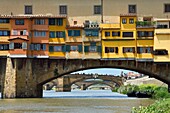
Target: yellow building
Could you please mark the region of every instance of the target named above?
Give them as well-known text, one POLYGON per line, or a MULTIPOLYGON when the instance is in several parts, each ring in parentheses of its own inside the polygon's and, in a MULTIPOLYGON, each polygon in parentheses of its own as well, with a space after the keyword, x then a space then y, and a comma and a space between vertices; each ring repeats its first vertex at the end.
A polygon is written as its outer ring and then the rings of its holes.
POLYGON ((120 18, 120 23, 118 24, 105 24, 101 25, 102 31, 102 58, 111 58, 116 59, 114 58, 124 59, 128 59, 130 60, 135 58, 135 54, 136 40, 136 23, 137 16, 135 15, 131 15, 132 14, 128 15, 121 15, 120 18))
POLYGON ((158 19, 156 20, 157 22, 157 28, 155 30, 154 45, 154 62, 170 62, 170 54, 167 52, 170 51, 170 46, 169 41, 170 43, 169 39, 170 41, 170 19, 158 19))
POLYGON ((6 57, 7 57, 7 56, 9 53, 9 41, 8 40, 10 36, 11 25, 10 18, 6 18, 2 17, 1 19, 0 17, 0 56, 3 57, 3 56, 6 57))
POLYGON ((82 34, 83 28, 82 26, 67 26, 66 35, 66 57, 65 55, 66 59, 82 59, 83 55, 83 45, 82 40, 83 42, 82 38, 82 34))
POLYGON ((144 17, 142 18, 141 19, 141 20, 136 22, 137 26, 136 24, 137 32, 137 39, 136 37, 137 45, 136 43, 137 49, 137 54, 136 59, 140 61, 147 61, 145 60, 153 61, 153 52, 154 40, 154 36, 155 26, 156 28, 155 24, 157 24, 153 21, 153 17, 144 17))
POLYGON ((62 17, 53 18, 49 18, 48 23, 49 21, 49 58, 65 58, 65 53, 66 49, 65 44, 66 34, 66 30, 67 18, 64 16, 60 16, 62 17))

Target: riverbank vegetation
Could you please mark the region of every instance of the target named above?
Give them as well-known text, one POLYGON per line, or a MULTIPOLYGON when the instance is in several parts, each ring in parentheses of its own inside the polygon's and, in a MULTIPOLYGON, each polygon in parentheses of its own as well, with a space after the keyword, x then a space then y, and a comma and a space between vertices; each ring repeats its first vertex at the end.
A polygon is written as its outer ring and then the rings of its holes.
POLYGON ((146 107, 142 106, 137 107, 139 108, 134 108, 132 109, 132 113, 170 113, 170 93, 168 92, 168 88, 166 87, 159 86, 150 84, 146 84, 144 85, 137 86, 135 85, 131 85, 121 86, 121 87, 114 90, 115 91, 116 91, 123 94, 127 94, 133 92, 143 92, 149 95, 152 95, 149 97, 156 100, 155 103, 146 107))

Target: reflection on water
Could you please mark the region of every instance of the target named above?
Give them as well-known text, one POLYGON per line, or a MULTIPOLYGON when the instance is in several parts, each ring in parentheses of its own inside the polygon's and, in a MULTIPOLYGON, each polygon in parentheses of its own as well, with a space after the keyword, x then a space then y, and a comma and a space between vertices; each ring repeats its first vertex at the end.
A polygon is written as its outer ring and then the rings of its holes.
POLYGON ((0 102, 0 113, 130 113, 133 106, 146 105, 153 103, 153 100, 147 99, 143 99, 129 98, 125 95, 121 95, 117 93, 113 93, 110 91, 104 90, 106 91, 80 91, 64 92, 44 91, 44 97, 46 98, 36 99, 1 99, 0 102))

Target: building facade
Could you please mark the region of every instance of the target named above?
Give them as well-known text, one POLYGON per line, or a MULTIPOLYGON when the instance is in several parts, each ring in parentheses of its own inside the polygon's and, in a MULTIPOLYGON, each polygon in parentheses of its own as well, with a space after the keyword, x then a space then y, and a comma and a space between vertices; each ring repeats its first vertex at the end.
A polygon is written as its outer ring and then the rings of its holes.
POLYGON ((62 59, 101 59, 106 60, 110 59, 117 60, 130 60, 143 61, 166 62, 170 62, 170 58, 169 54, 170 48, 168 44, 170 40, 170 0, 155 0, 154 2, 151 0, 101 0, 90 0, 90 2, 86 0, 36 0, 7 0, 1 0, 0 9, 0 57, 23 58, 39 58, 62 59), (150 8, 151 4, 155 8, 150 8))

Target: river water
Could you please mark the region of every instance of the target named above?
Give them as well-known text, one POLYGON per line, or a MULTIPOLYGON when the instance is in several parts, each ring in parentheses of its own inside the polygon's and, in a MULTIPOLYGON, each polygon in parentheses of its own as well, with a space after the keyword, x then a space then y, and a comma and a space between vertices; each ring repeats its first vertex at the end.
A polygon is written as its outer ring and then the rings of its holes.
POLYGON ((132 108, 133 107, 137 107, 141 105, 147 106, 148 105, 154 102, 153 100, 149 99, 145 99, 129 98, 125 95, 120 94, 111 92, 111 90, 88 90, 84 91, 74 90, 76 91, 68 92, 43 91, 43 97, 45 98, 31 99, 1 99, 0 102, 0 113, 130 113, 132 108))

